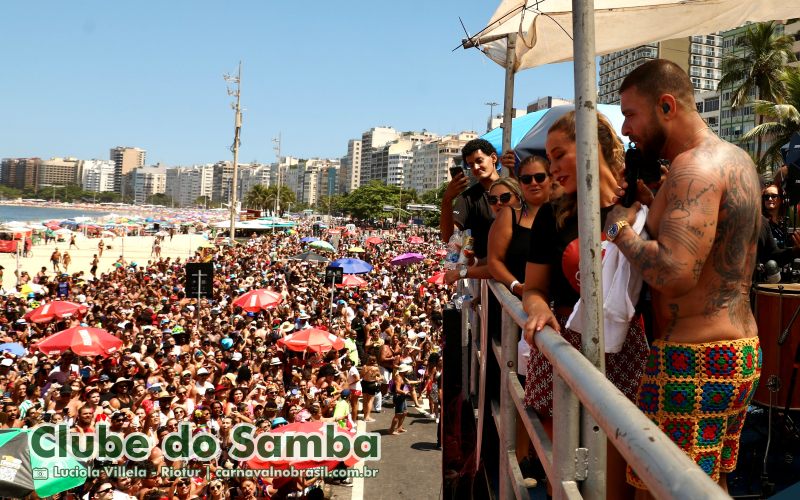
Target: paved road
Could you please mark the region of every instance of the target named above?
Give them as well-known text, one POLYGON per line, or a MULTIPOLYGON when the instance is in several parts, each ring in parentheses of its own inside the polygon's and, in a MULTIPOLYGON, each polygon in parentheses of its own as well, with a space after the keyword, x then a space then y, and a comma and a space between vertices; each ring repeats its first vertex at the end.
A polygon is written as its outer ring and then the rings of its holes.
POLYGON ((359 431, 377 432, 381 434, 381 460, 377 462, 365 462, 362 466, 377 469, 377 474, 374 478, 354 479, 351 487, 332 485, 332 499, 337 500, 387 499, 410 498, 433 499, 441 498, 441 450, 436 448, 436 422, 424 415, 421 409, 428 410, 428 401, 423 399, 423 408, 419 409, 410 406, 403 426, 408 432, 397 435, 389 435, 388 432, 394 412, 394 408, 385 406, 380 414, 372 413, 376 421, 368 424, 361 420, 358 422, 359 431))

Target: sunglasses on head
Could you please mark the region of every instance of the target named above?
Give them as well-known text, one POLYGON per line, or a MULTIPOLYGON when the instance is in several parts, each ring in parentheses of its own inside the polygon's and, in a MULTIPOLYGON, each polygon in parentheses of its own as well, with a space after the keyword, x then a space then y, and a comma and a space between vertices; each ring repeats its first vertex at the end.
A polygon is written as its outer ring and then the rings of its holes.
POLYGON ((487 200, 490 205, 495 205, 499 202, 503 203, 507 203, 511 201, 512 197, 512 193, 507 192, 498 196, 494 195, 488 195, 487 200))
POLYGON ((762 195, 762 199, 766 200, 773 199, 778 199, 780 195, 776 194, 768 193, 762 195))
POLYGON ((518 178, 521 183, 526 185, 531 183, 534 179, 538 185, 542 183, 547 179, 547 173, 540 173, 520 175, 518 178))

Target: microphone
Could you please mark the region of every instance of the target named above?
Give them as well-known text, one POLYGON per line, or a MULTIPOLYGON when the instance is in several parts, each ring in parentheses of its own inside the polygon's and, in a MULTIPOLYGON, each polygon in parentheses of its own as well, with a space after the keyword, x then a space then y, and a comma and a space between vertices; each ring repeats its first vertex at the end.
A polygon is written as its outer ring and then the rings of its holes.
MULTIPOLYGON (((781 277, 780 269, 777 264, 775 260, 768 260, 765 265, 764 272, 766 282, 771 284, 780 283, 781 277)), ((799 267, 800 266, 800 262, 798 262, 799 267)), ((800 261, 800 259, 796 260, 800 261)))

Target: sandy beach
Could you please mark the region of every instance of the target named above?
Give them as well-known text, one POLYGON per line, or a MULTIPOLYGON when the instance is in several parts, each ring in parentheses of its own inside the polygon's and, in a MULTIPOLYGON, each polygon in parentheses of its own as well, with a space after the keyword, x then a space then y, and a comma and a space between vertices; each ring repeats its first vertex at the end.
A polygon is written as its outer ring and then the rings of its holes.
MULTIPOLYGON (((54 250, 58 248, 62 254, 67 250, 72 259, 68 272, 72 274, 83 270, 88 278, 93 256, 98 253, 99 238, 86 238, 79 233, 76 240, 77 248, 69 249, 69 241, 64 242, 34 245, 33 256, 19 259, 20 271, 26 271, 33 277, 43 266, 47 268, 49 277, 55 275, 49 259, 54 250)), ((103 238, 106 246, 98 268, 98 275, 110 269, 122 253, 126 261, 146 265, 150 257, 155 236, 130 236, 125 238, 123 247, 123 238, 103 238)), ((198 246, 208 241, 200 234, 180 234, 174 236, 172 240, 167 236, 161 246, 161 257, 178 257, 185 258, 197 250, 198 246)), ((0 256, 0 264, 5 268, 2 283, 2 289, 13 289, 16 283, 14 272, 16 268, 16 254, 3 252, 0 256)))

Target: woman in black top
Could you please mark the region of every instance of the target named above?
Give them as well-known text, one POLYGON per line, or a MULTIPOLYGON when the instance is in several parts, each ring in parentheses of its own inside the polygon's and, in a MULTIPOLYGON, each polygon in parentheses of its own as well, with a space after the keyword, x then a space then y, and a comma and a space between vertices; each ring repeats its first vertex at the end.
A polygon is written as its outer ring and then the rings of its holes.
MULTIPOLYGON (((526 382, 525 403, 539 413, 548 432, 552 435, 552 366, 534 345, 533 336, 546 325, 555 329, 578 350, 581 346, 581 334, 567 329, 565 324, 580 296, 578 224, 577 209, 577 177, 575 131, 575 111, 563 116, 550 127, 546 143, 552 178, 563 187, 564 194, 557 200, 543 206, 538 212, 532 227, 532 235, 524 286, 524 307, 529 319, 524 330, 526 339, 531 346, 526 382)), ((634 400, 643 371, 648 350, 640 315, 633 318, 621 352, 614 354, 606 354, 606 376, 630 399, 634 400)), ((598 113, 598 131, 600 174, 599 184, 601 212, 604 219, 616 202, 616 196, 623 169, 623 146, 606 117, 598 113)), ((610 498, 622 498, 621 489, 626 488, 624 476, 624 461, 610 446, 608 479, 610 498)))
MULTIPOLYGON (((525 159, 520 165, 517 174, 521 186, 509 178, 504 178, 495 182, 489 192, 495 192, 495 186, 511 181, 514 187, 512 191, 517 198, 521 198, 521 203, 509 204, 498 213, 489 234, 489 247, 488 262, 490 271, 494 279, 506 285, 512 293, 522 297, 523 285, 528 255, 531 227, 539 207, 550 200, 551 184, 548 160, 538 156, 532 156, 525 159)), ((495 201, 490 195, 489 202, 495 201)))

